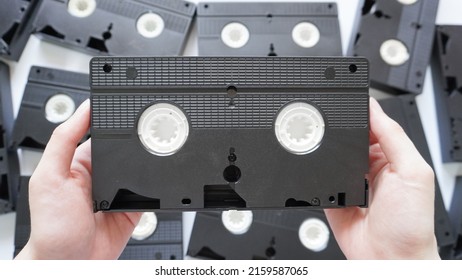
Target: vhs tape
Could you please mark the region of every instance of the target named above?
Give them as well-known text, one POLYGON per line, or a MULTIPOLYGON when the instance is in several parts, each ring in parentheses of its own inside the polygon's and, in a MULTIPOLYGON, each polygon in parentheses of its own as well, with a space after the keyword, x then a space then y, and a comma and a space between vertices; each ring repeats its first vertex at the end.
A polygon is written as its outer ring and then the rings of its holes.
POLYGON ((126 260, 168 260, 183 259, 182 217, 182 213, 172 213, 164 212, 162 213, 144 212, 139 223, 135 229, 126 247, 122 253, 119 259, 126 260))
POLYGON ((462 260, 462 177, 457 177, 456 180, 451 204, 449 213, 456 237, 454 243, 446 246, 440 249, 440 254, 443 259, 462 260))
POLYGON ((434 35, 436 16, 439 0, 366 0, 362 9, 362 19, 351 54, 368 58, 370 62, 370 68, 371 86, 395 93, 413 93, 417 94, 422 92, 427 66, 429 65, 434 35))
POLYGON ((337 8, 336 3, 321 3, 263 2, 253 3, 233 2, 217 3, 201 2, 198 6, 197 16, 198 28, 198 45, 199 55, 208 56, 342 56, 341 40, 337 8))
POLYGON ((305 57, 101 57, 92 59, 90 66, 91 89, 93 194, 94 211, 173 209, 178 210, 219 209, 318 208, 356 206, 367 206, 368 185, 365 176, 368 171, 369 124, 368 61, 361 58, 305 57))
POLYGON ((2 2, 2 7, 0 10, 0 56, 17 61, 20 57, 28 40, 30 33, 27 27, 34 9, 39 0, 9 0, 2 2))
POLYGON ((16 151, 10 150, 9 151, 7 143, 11 137, 14 118, 14 113, 13 111, 9 69, 8 65, 0 61, 0 180, 0 215, 15 209, 16 203, 18 185, 19 167, 18 157, 16 151))
MULTIPOLYGON (((418 109, 415 100, 415 96, 410 94, 392 98, 381 100, 379 102, 386 113, 397 122, 399 123, 412 141, 422 156, 431 166, 433 168, 433 163, 423 128, 418 109)), ((446 210, 437 178, 435 176, 435 233, 437 240, 438 246, 442 247, 453 243, 455 238, 454 233, 452 229, 447 210, 446 210)))
MULTIPOLYGON (((13 136, 12 147, 18 147, 28 149, 44 149, 55 128, 61 123, 65 121, 71 116, 81 103, 90 97, 89 90, 89 76, 85 74, 42 67, 36 66, 31 67, 28 79, 14 127, 13 136)), ((86 140, 89 136, 88 134, 82 141, 86 140)))
POLYGON ((218 212, 197 213, 194 224, 188 248, 187 255, 198 258, 213 259, 282 259, 286 260, 291 259, 346 259, 339 247, 325 217, 323 211, 315 210, 289 210, 245 211, 229 210, 228 211, 218 212))
POLYGON ((15 235, 14 244, 15 248, 14 253, 15 258, 24 247, 27 243, 29 239, 31 230, 30 212, 29 203, 29 183, 30 177, 26 176, 19 177, 19 191, 17 204, 16 215, 15 235))
POLYGON ((37 10, 37 14, 32 24, 33 33, 45 40, 94 55, 178 55, 182 54, 196 8, 194 4, 186 1, 178 0, 127 0, 123 1, 103 0, 43 0, 37 10))
POLYGON ((462 39, 460 35, 462 34, 462 26, 448 25, 438 26, 436 32, 433 65, 432 69, 434 85, 435 103, 437 111, 442 158, 444 162, 462 162, 462 65, 462 39))

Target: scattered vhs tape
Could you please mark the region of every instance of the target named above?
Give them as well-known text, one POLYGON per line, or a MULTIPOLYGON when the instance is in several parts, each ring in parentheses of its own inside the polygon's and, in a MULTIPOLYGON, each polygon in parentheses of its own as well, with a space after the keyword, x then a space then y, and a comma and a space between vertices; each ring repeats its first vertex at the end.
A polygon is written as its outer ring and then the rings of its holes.
POLYGON ((7 144, 11 136, 14 117, 10 84, 9 66, 0 61, 0 178, 0 215, 15 209, 18 185, 19 167, 18 157, 16 151, 9 150, 7 144))
POLYGON ((435 101, 438 117, 439 132, 442 152, 442 157, 444 162, 462 162, 462 65, 462 39, 460 35, 462 34, 462 26, 438 26, 436 32, 435 52, 432 71, 434 80, 434 87, 435 101))
POLYGON ((21 55, 30 35, 27 25, 31 18, 31 16, 36 5, 40 1, 36 0, 9 0, 7 1, 2 1, 2 7, 0 10, 0 55, 9 59, 17 61, 21 55))
POLYGON ((336 56, 342 56, 341 38, 338 17, 337 7, 335 3, 310 3, 272 2, 244 3, 240 2, 230 3, 201 2, 198 6, 198 37, 199 55, 212 56, 336 56))
POLYGON ((245 211, 228 210, 230 211, 217 212, 197 213, 189 243, 187 255, 198 258, 213 259, 325 259, 346 259, 340 249, 330 228, 323 212, 318 210, 291 210, 245 211))
POLYGON ((119 259, 132 260, 154 260, 159 259, 168 260, 183 259, 182 216, 181 212, 174 213, 162 212, 164 213, 145 212, 142 217, 139 223, 135 229, 126 247, 122 253, 119 259))
POLYGON ((29 239, 31 230, 30 212, 29 203, 29 193, 28 189, 30 177, 22 176, 19 179, 19 192, 16 213, 15 238, 14 245, 15 245, 14 256, 17 256, 27 243, 29 239))
POLYGON ((422 93, 426 70, 429 64, 433 42, 436 15, 439 0, 365 0, 363 8, 363 16, 353 49, 349 53, 358 56, 363 56, 369 59, 371 65, 370 68, 371 86, 397 93, 422 93))
POLYGON ((368 186, 364 176, 368 171, 369 124, 368 61, 362 58, 308 57, 142 57, 129 58, 98 57, 91 60, 90 71, 91 88, 93 195, 95 211, 173 209, 179 210, 218 209, 318 208, 356 206, 367 206, 368 186))
POLYGON ((178 55, 182 54, 196 8, 194 4, 186 1, 178 0, 127 0, 123 1, 103 0, 42 0, 32 25, 32 31, 37 35, 45 40, 91 54, 106 55, 178 55))
MULTIPOLYGON (((28 79, 14 127, 12 147, 19 147, 29 149, 44 149, 55 128, 70 117, 82 102, 89 98, 89 76, 85 74, 35 66, 31 68, 28 79)), ((89 136, 81 140, 86 140, 89 136)))
MULTIPOLYGON (((414 95, 408 94, 392 98, 381 100, 380 103, 383 109, 387 114, 401 125, 424 159, 433 167, 433 163, 419 114, 414 95)), ((444 203, 437 178, 435 178, 435 233, 438 245, 441 247, 449 244, 453 244, 455 238, 454 233, 451 227, 451 223, 446 209, 444 203)))

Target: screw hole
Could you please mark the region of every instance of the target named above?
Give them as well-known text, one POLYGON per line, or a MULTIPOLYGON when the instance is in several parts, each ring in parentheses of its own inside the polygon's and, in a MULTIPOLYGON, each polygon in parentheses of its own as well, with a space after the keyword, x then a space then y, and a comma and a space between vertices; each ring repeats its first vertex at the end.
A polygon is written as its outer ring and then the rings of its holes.
POLYGON ((210 5, 206 4, 205 3, 204 8, 208 9, 206 8, 209 8, 209 6, 210 5))
POLYGON ((109 64, 105 64, 103 67, 103 71, 106 73, 110 73, 112 70, 112 66, 109 64))
POLYGON ((333 8, 333 5, 332 4, 328 4, 328 8, 331 9, 333 8))
POLYGON ((185 3, 185 7, 189 7, 189 3, 185 3))
POLYGON ((334 203, 336 199, 335 198, 334 196, 330 196, 329 198, 329 202, 332 203, 334 203))
POLYGON ((419 83, 417 84, 416 85, 417 88, 421 88, 421 84, 419 83))
POLYGON ((351 64, 349 67, 349 71, 352 73, 356 73, 357 69, 357 66, 355 64, 351 64))

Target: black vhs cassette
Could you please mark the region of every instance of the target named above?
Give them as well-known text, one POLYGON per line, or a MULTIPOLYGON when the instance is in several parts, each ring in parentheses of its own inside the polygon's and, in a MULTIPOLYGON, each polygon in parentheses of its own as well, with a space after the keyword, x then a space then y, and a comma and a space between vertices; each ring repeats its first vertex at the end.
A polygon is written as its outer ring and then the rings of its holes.
MULTIPOLYGON (((415 102, 415 96, 409 94, 387 99, 379 101, 385 112, 402 126, 406 133, 413 142, 422 156, 433 168, 433 164, 429 148, 426 139, 416 103, 415 102)), ((435 233, 439 247, 454 243, 454 235, 449 218, 448 213, 445 207, 437 178, 435 178, 435 233)))
POLYGON ((330 228, 323 212, 318 210, 289 210, 245 211, 228 210, 230 211, 217 212, 197 213, 189 243, 187 255, 198 258, 215 259, 346 259, 340 249, 330 228))
POLYGON ((175 213, 161 212, 162 213, 145 212, 142 217, 139 223, 135 229, 126 247, 122 253, 119 259, 128 260, 154 260, 159 259, 168 260, 183 259, 182 214, 179 212, 175 213))
POLYGON ((367 187, 369 132, 368 61, 362 58, 298 57, 154 57, 121 58, 101 57, 91 60, 91 87, 93 195, 95 211, 171 209, 189 210, 239 208, 248 209, 367 206, 367 187))
POLYGON ((199 55, 212 56, 325 56, 342 56, 341 40, 337 8, 336 3, 313 3, 271 2, 245 3, 241 2, 229 3, 201 2, 198 6, 198 33, 199 55))
POLYGON ((9 0, 7 1, 2 1, 2 7, 0 10, 0 56, 17 61, 21 55, 30 35, 30 33, 26 27, 28 22, 35 7, 39 0, 9 0))
POLYGON ((35 66, 31 68, 28 79, 14 127, 12 146, 30 149, 44 149, 54 129, 61 123, 68 119, 74 112, 82 102, 89 98, 89 76, 85 74, 54 69, 35 66))
POLYGON ((74 49, 92 54, 105 55, 180 55, 183 50, 196 8, 194 4, 186 1, 178 0, 127 0, 123 1, 103 0, 42 0, 32 25, 33 32, 45 40, 63 45, 74 49))
POLYGON ((436 32, 434 61, 432 70, 434 83, 435 102, 437 111, 439 131, 442 155, 443 162, 462 162, 462 65, 462 26, 454 26, 438 26, 436 32))
POLYGON ((19 191, 16 212, 15 238, 14 242, 15 248, 14 252, 14 256, 17 256, 27 243, 29 239, 31 230, 30 212, 29 203, 29 183, 30 177, 22 176, 19 179, 19 191))
POLYGON ((370 68, 371 86, 397 93, 421 93, 426 72, 432 50, 436 16, 439 0, 431 0, 408 1, 400 0, 366 0, 362 10, 363 16, 353 49, 350 53, 356 56, 363 56, 369 59, 371 65, 370 68))
POLYGON ((1 178, 0 185, 0 214, 14 210, 16 203, 18 185, 19 167, 18 157, 16 151, 9 150, 7 143, 11 137, 14 118, 10 81, 9 69, 8 65, 0 61, 0 174, 1 178))

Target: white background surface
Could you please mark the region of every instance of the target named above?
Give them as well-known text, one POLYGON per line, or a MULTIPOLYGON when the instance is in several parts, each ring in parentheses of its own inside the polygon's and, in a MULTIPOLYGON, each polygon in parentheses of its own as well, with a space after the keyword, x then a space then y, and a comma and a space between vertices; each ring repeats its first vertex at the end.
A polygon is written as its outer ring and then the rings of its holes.
MULTIPOLYGON (((12 82, 13 105, 17 114, 31 65, 35 65, 86 73, 89 71, 88 66, 91 56, 41 41, 32 35, 22 56, 18 63, 6 61, 10 66, 10 71, 12 82)), ((428 69, 423 93, 417 97, 417 103, 435 166, 435 170, 438 176, 446 206, 449 206, 451 198, 456 175, 462 175, 462 164, 443 164, 441 160, 436 114, 432 89, 431 73, 428 69)), ((318 0, 313 2, 337 2, 338 7, 343 49, 345 53, 350 43, 355 22, 360 11, 362 0, 346 0, 328 1, 318 0)), ((14 231, 15 213, 0 215, 0 259, 11 259, 14 251, 14 231)), ((462 0, 441 0, 436 24, 462 24, 460 13, 462 9, 462 0)), ((25 152, 21 157, 21 175, 31 175, 40 157, 40 153, 25 152)), ((183 220, 184 252, 186 252, 195 213, 183 213, 183 220)), ((197 32, 195 22, 185 50, 185 55, 197 55, 197 32)), ((253 0, 253 2, 268 2, 272 0, 263 1, 253 0)), ((209 2, 226 2, 224 1, 210 0, 209 2)), ((199 0, 190 0, 190 1, 198 4, 199 0)), ((291 0, 291 2, 311 2, 291 0)))

